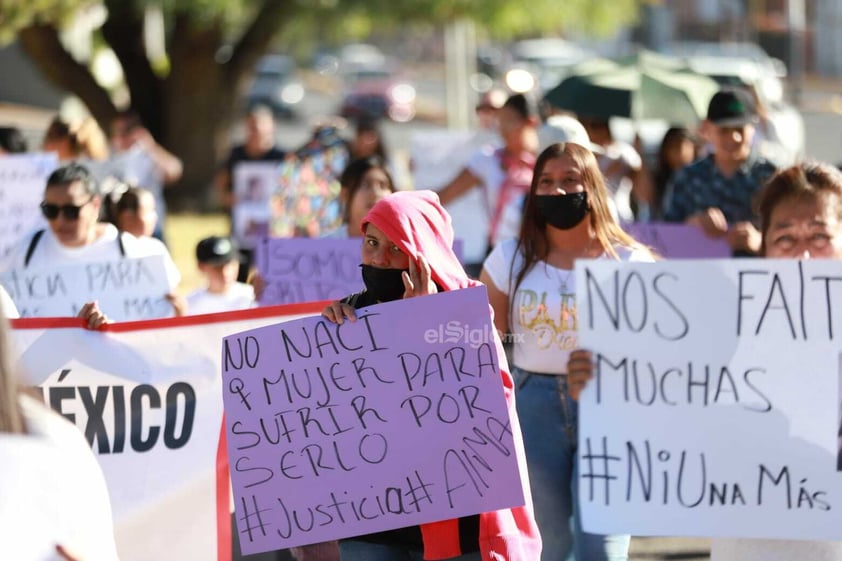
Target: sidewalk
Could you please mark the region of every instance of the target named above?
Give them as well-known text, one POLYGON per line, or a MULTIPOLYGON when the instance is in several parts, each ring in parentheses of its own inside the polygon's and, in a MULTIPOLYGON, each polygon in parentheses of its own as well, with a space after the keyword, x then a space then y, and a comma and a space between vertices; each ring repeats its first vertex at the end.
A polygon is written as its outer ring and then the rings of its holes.
POLYGON ((629 560, 638 561, 660 561, 673 560, 696 561, 709 561, 710 540, 705 538, 642 537, 632 537, 629 560))

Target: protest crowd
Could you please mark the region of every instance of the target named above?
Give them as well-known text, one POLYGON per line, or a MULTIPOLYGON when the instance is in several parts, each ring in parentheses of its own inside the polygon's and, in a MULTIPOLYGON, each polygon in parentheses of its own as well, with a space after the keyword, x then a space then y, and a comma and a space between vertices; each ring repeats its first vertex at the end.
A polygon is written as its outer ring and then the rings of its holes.
MULTIPOLYGON (((842 171, 796 154, 775 162, 761 156, 760 114, 750 93, 738 88, 723 88, 713 96, 699 128, 670 127, 654 161, 612 135, 608 121, 538 107, 525 94, 484 95, 475 107, 480 124, 470 156, 435 186, 422 178, 436 163, 413 153, 414 184, 400 184, 375 121, 361 120, 353 140, 331 119, 318 124, 305 146, 279 144, 272 111, 258 106, 244 114, 245 138, 218 167, 214 188, 232 229, 198 241, 194 257, 204 285, 186 292, 168 246, 166 190, 177 186, 183 172, 181 159, 156 141, 133 111, 120 112, 105 135, 94 122, 52 121, 40 147, 28 147, 11 127, 0 130, 4 217, 0 277, 0 361, 0 448, 5 448, 0 513, 7 524, 14 559, 297 559, 301 561, 380 561, 403 560, 619 561, 628 559, 636 528, 619 522, 593 524, 593 489, 619 477, 585 471, 582 431, 598 417, 607 424, 608 365, 598 334, 583 340, 598 307, 637 290, 631 280, 613 293, 577 269, 577 260, 644 276, 653 267, 665 267, 652 286, 679 319, 692 323, 665 291, 680 277, 666 268, 675 259, 744 257, 759 276, 767 260, 830 260, 828 276, 842 253, 842 171)), ((842 541, 769 535, 759 522, 749 531, 712 535, 712 560, 842 560, 842 541)), ((805 318, 804 288, 797 303, 782 285, 763 295, 746 296, 740 275, 740 306, 767 302, 756 333, 767 317, 789 316, 793 340, 817 336, 805 318)), ((794 494, 788 510, 807 501, 819 517, 838 495, 826 490, 794 494)), ((743 381, 772 408, 774 400, 747 371, 743 381)), ((628 479, 645 470, 629 443, 628 479)), ((832 410, 833 444, 842 439, 837 410, 832 410)), ((624 392, 641 394, 636 369, 624 392)), ((615 326, 636 316, 624 302, 615 326)), ((671 383, 664 373, 659 390, 665 397, 671 383)), ((664 334, 676 326, 663 321, 654 328, 664 334)), ((775 488, 785 475, 769 468, 775 488)), ((722 373, 712 402, 722 398, 722 373)), ((754 504, 733 494, 731 504, 754 504)))

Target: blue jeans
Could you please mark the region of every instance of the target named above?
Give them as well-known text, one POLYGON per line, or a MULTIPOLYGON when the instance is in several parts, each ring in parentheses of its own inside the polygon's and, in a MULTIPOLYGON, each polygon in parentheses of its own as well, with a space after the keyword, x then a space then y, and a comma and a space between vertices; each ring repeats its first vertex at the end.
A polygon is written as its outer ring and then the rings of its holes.
MULTIPOLYGON (((423 561, 423 552, 410 550, 402 547, 368 542, 360 540, 348 539, 339 541, 340 561, 423 561)), ((479 551, 447 559, 447 561, 482 561, 479 551)))
POLYGON ((517 411, 523 436, 535 516, 543 542, 542 561, 562 561, 572 559, 580 561, 627 561, 630 538, 628 535, 597 535, 583 532, 578 512, 577 403, 569 396, 566 376, 556 376, 531 373, 512 366, 516 390, 517 411))

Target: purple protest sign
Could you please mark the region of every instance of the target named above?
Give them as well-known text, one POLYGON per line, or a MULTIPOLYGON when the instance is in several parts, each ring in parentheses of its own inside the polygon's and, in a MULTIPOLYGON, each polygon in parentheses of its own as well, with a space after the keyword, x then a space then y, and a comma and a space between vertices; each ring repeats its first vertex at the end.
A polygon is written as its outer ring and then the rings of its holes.
POLYGON ((257 253, 257 265, 261 276, 267 284, 260 298, 260 305, 275 305, 339 299, 364 289, 360 267, 362 238, 263 238, 257 253))
POLYGON ((674 259, 685 258, 726 258, 732 256, 732 250, 724 238, 710 238, 699 228, 691 225, 667 223, 623 223, 623 229, 638 241, 653 248, 661 257, 674 259))
POLYGON ((337 325, 316 316, 230 335, 223 340, 223 392, 228 447, 242 553, 249 554, 331 540, 470 515, 525 504, 500 374, 497 345, 484 286, 386 303, 357 310, 358 320, 337 325))

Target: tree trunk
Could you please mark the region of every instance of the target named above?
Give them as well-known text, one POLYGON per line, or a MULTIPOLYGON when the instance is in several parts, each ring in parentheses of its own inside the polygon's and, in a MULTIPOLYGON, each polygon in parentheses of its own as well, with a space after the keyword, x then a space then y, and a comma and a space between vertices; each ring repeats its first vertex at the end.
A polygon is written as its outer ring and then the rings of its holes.
POLYGON ((215 55, 223 39, 223 22, 203 22, 202 27, 196 27, 194 19, 185 14, 176 15, 170 50, 171 72, 165 83, 163 96, 164 122, 161 143, 183 160, 184 174, 177 188, 168 190, 167 199, 176 210, 206 210, 215 206, 213 183, 214 174, 227 155, 230 144, 231 129, 239 112, 247 80, 251 76, 255 63, 288 19, 292 3, 273 0, 264 0, 260 10, 240 38, 229 61, 223 64, 216 62, 215 55))
MULTIPOLYGON (((226 156, 230 145, 230 132, 238 112, 247 78, 251 75, 255 63, 296 9, 294 2, 263 0, 256 15, 240 37, 229 63, 216 63, 216 53, 223 41, 223 22, 187 13, 176 13, 170 40, 170 74, 163 80, 155 76, 145 56, 142 39, 142 18, 134 5, 121 5, 122 0, 110 0, 109 18, 103 29, 104 38, 110 42, 123 67, 132 102, 157 141, 182 160, 184 167, 182 179, 165 193, 172 210, 207 210, 214 207, 212 183, 216 169, 226 156)), ((25 50, 48 79, 80 97, 105 131, 117 111, 106 90, 97 84, 87 67, 74 60, 61 44, 55 27, 48 25, 31 25, 18 33, 25 50)))
POLYGON ((112 49, 120 62, 124 75, 126 84, 131 94, 131 107, 140 117, 145 126, 156 139, 160 137, 163 131, 164 116, 161 102, 163 85, 162 80, 155 74, 147 57, 144 39, 144 12, 125 0, 107 0, 108 17, 101 29, 102 36, 112 49))
POLYGON ((235 113, 235 89, 232 84, 225 83, 225 67, 215 61, 215 54, 220 44, 221 32, 218 27, 197 29, 190 25, 190 18, 177 18, 170 53, 171 71, 164 84, 162 134, 159 142, 183 160, 184 172, 181 181, 166 193, 173 210, 206 210, 212 206, 212 179, 218 163, 224 158, 235 113))

